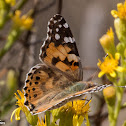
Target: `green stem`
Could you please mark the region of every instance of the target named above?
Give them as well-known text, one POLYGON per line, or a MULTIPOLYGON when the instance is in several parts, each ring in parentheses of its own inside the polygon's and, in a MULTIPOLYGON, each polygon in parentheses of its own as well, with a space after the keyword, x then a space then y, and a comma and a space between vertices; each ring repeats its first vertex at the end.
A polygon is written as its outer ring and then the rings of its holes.
POLYGON ((19 36, 20 34, 20 30, 16 29, 13 29, 8 36, 7 39, 5 46, 0 50, 0 61, 1 59, 8 51, 13 45, 19 36))
POLYGON ((47 126, 51 125, 50 124, 50 111, 46 111, 46 120, 47 126))
POLYGON ((114 111, 112 110, 114 110, 114 106, 112 106, 108 105, 108 110, 109 114, 108 117, 110 122, 110 126, 113 126, 114 115, 114 111))
POLYGON ((119 114, 120 108, 121 110, 121 105, 123 94, 123 89, 122 89, 118 87, 117 88, 117 103, 115 108, 114 115, 113 125, 111 126, 116 126, 117 120, 119 114))
MULTIPOLYGON (((116 87, 117 97, 117 102, 114 113, 114 119, 111 126, 116 126, 117 120, 119 113, 119 112, 121 108, 121 104, 123 95, 124 89, 119 87, 116 87)), ((120 75, 120 79, 117 85, 120 86, 120 85, 124 85, 125 81, 124 77, 125 77, 123 72, 118 74, 120 75)), ((125 66, 124 57, 122 54, 121 59, 121 66, 124 67, 125 66)))
MULTIPOLYGON (((115 103, 116 99, 116 96, 114 96, 110 99, 105 98, 107 104, 108 112, 109 113, 108 116, 110 124, 110 126, 114 126, 114 123, 113 125, 114 121, 113 122, 114 118, 114 113, 115 105, 116 101, 115 103)), ((116 81, 114 79, 113 81, 114 85, 116 85, 116 81)))
POLYGON ((21 0, 23 1, 19 1, 16 5, 14 10, 18 10, 22 8, 23 6, 28 0, 21 0))
POLYGON ((0 0, 0 29, 2 29, 9 18, 9 16, 10 6, 7 4, 6 4, 5 0, 0 0))

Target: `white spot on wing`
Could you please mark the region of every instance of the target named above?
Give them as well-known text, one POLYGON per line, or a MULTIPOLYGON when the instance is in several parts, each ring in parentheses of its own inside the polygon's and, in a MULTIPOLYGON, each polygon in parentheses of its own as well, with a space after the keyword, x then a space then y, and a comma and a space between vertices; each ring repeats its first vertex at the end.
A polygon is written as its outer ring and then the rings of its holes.
POLYGON ((75 62, 78 62, 77 56, 74 54, 68 54, 67 58, 68 56, 68 60, 70 63, 73 59, 75 62))
POLYGON ((55 39, 57 40, 61 39, 60 38, 59 34, 55 34, 55 39))
POLYGON ((67 23, 63 24, 64 27, 67 28, 69 27, 67 23))
POLYGON ((60 28, 63 26, 60 24, 59 27, 60 28))
POLYGON ((49 19, 52 21, 53 19, 54 18, 49 19))
POLYGON ((61 17, 58 21, 60 22, 63 18, 61 17))
POLYGON ((56 14, 53 16, 56 17, 58 15, 56 14))
POLYGON ((72 44, 73 42, 73 41, 71 37, 69 37, 69 40, 72 44))
POLYGON ((59 30, 59 28, 56 28, 56 32, 60 31, 59 30))
POLYGON ((74 43, 73 38, 69 37, 64 37, 64 40, 67 44, 69 42, 74 43))
POLYGON ((64 37, 64 41, 67 43, 70 42, 68 37, 64 37))
POLYGON ((58 21, 54 20, 54 24, 58 21))

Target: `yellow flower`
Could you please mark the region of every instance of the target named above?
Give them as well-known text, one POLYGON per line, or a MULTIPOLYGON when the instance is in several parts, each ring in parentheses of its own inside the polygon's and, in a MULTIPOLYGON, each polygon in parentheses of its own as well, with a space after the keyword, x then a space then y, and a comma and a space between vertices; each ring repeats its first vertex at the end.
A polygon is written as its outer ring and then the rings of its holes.
POLYGON ((10 6, 14 6, 16 2, 15 0, 5 0, 6 3, 12 5, 10 6))
MULTIPOLYGON (((88 122, 86 123, 89 124, 89 120, 87 120, 89 118, 87 118, 90 106, 89 105, 91 101, 91 100, 87 103, 86 104, 86 100, 74 100, 76 101, 71 101, 66 104, 63 106, 57 109, 52 110, 52 115, 53 119, 52 120, 54 121, 52 121, 55 125, 56 120, 60 119, 59 120, 59 124, 62 125, 77 126, 81 126, 82 123, 85 117, 86 121, 88 122), (68 119, 69 117, 69 121, 68 119)), ((88 126, 90 125, 86 125, 88 126)))
POLYGON ((76 115, 83 115, 83 116, 89 112, 89 108, 90 108, 89 104, 91 101, 91 100, 87 103, 86 104, 86 100, 76 100, 78 101, 74 100, 73 103, 73 108, 75 112, 76 115))
POLYGON ((25 98, 23 92, 22 90, 22 92, 18 90, 17 91, 19 95, 19 97, 15 92, 15 96, 17 100, 16 105, 20 107, 17 108, 13 111, 10 119, 12 123, 13 114, 14 115, 15 113, 15 120, 20 120, 20 112, 21 110, 25 113, 27 121, 32 125, 36 125, 38 120, 38 116, 36 115, 32 115, 24 104, 25 100, 25 98))
POLYGON ((120 3, 117 4, 117 12, 116 10, 112 10, 111 13, 114 18, 120 17, 118 18, 125 20, 126 20, 126 0, 125 0, 124 4, 120 3))
POLYGON ((110 54, 105 58, 103 62, 102 63, 100 59, 98 63, 97 62, 98 67, 102 70, 101 71, 98 75, 98 77, 100 77, 104 75, 104 74, 108 74, 112 77, 115 78, 116 76, 116 71, 121 72, 125 71, 126 69, 122 67, 118 66, 120 57, 120 54, 119 53, 115 53, 115 58, 112 58, 114 57, 110 54))
POLYGON ((73 101, 73 107, 75 114, 74 112, 73 121, 73 126, 81 126, 81 125, 83 121, 85 117, 88 125, 89 124, 89 120, 87 120, 89 110, 90 106, 89 105, 91 101, 91 99, 88 103, 84 102, 87 100, 77 100, 73 101))
POLYGON ((20 120, 20 112, 21 110, 25 112, 26 111, 28 111, 26 107, 24 106, 24 102, 25 100, 24 95, 21 91, 17 90, 17 91, 21 98, 19 98, 19 97, 15 92, 15 96, 18 101, 17 100, 16 105, 20 106, 17 108, 12 112, 11 119, 10 119, 12 123, 13 114, 14 115, 15 113, 15 120, 20 120))
POLYGON ((110 26, 110 30, 108 30, 106 34, 105 34, 99 39, 100 43, 102 46, 105 52, 108 53, 108 52, 113 54, 114 56, 115 51, 114 38, 114 34, 112 29, 110 26))
POLYGON ((12 18, 14 25, 16 28, 21 28, 23 30, 27 30, 31 29, 32 26, 34 21, 33 20, 30 16, 24 15, 21 17, 21 11, 17 10, 16 10, 15 14, 12 18))
POLYGON ((90 108, 89 104, 91 101, 91 100, 87 103, 86 104, 86 100, 73 100, 75 101, 71 101, 66 104, 60 108, 60 112, 62 110, 66 111, 64 110, 69 111, 71 111, 72 110, 74 114, 79 115, 83 115, 83 116, 87 113, 89 112, 89 108, 90 108))
POLYGON ((45 124, 42 118, 40 122, 40 119, 38 118, 37 126, 47 126, 46 119, 46 114, 45 117, 45 124))

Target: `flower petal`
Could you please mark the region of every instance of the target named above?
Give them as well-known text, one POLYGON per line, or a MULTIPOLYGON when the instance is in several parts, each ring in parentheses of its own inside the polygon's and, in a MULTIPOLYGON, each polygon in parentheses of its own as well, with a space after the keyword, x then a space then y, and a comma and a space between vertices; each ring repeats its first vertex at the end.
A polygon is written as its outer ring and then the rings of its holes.
POLYGON ((116 72, 114 71, 113 70, 110 74, 111 77, 115 78, 116 76, 116 72))
POLYGON ((111 13, 111 15, 115 18, 119 17, 118 16, 118 12, 116 10, 112 10, 111 13))
POLYGON ((123 4, 122 3, 118 3, 117 6, 117 10, 120 11, 123 9, 123 4))
POLYGON ((78 119, 78 115, 74 115, 73 118, 73 126, 77 126, 77 125, 78 121, 77 123, 78 119))
POLYGON ((106 73, 102 71, 101 72, 100 71, 98 75, 99 79, 101 77, 106 73))
POLYGON ((126 68, 124 68, 120 66, 119 65, 116 69, 116 71, 121 72, 122 72, 126 71, 126 68))
POLYGON ((13 115, 15 114, 15 118, 16 120, 20 120, 20 116, 19 116, 21 108, 22 107, 19 107, 17 108, 12 112, 10 120, 12 122, 13 115))
POLYGON ((115 53, 115 59, 118 60, 120 59, 120 53, 115 53))
POLYGON ((78 115, 74 115, 73 118, 73 126, 81 126, 82 122, 83 124, 84 116, 79 115, 81 116, 78 115))
POLYGON ((21 107, 18 107, 16 112, 15 113, 15 120, 20 120, 20 113, 21 107))
POLYGON ((98 61, 97 65, 99 68, 101 64, 102 63, 100 59, 98 59, 99 63, 98 61))
POLYGON ((88 114, 85 115, 86 121, 86 126, 90 126, 90 123, 88 118, 88 114))

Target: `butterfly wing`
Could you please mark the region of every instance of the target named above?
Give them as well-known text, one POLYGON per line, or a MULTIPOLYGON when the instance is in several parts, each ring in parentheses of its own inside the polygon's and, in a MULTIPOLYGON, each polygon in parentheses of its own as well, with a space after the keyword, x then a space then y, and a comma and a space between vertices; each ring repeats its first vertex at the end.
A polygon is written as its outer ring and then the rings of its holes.
POLYGON ((44 64, 39 64, 31 68, 31 69, 27 75, 24 88, 25 95, 25 103, 24 103, 27 107, 33 114, 37 114, 44 111, 53 109, 59 107, 63 105, 67 102, 74 99, 76 97, 86 93, 90 92, 94 89, 96 85, 89 83, 84 83, 80 82, 78 83, 74 83, 67 78, 59 71, 55 71, 44 64))
MULTIPOLYGON (((27 75, 24 88, 25 95, 25 103, 24 103, 32 113, 33 109, 37 113, 44 110, 44 107, 42 106, 47 106, 47 109, 49 106, 47 105, 51 105, 51 100, 63 90, 68 87, 73 85, 74 84, 70 81, 64 76, 63 76, 61 72, 55 71, 54 71, 46 65, 44 64, 39 64, 31 68, 31 69, 27 75)), ((57 100, 54 101, 57 102, 57 100)))
POLYGON ((64 75, 65 76, 69 78, 70 80, 74 81, 78 81, 82 80, 83 76, 81 63, 80 59, 76 45, 75 40, 69 27, 65 20, 61 15, 57 14, 52 17, 48 23, 47 30, 47 37, 42 46, 40 50, 40 60, 49 66, 56 69, 60 70, 64 75))

